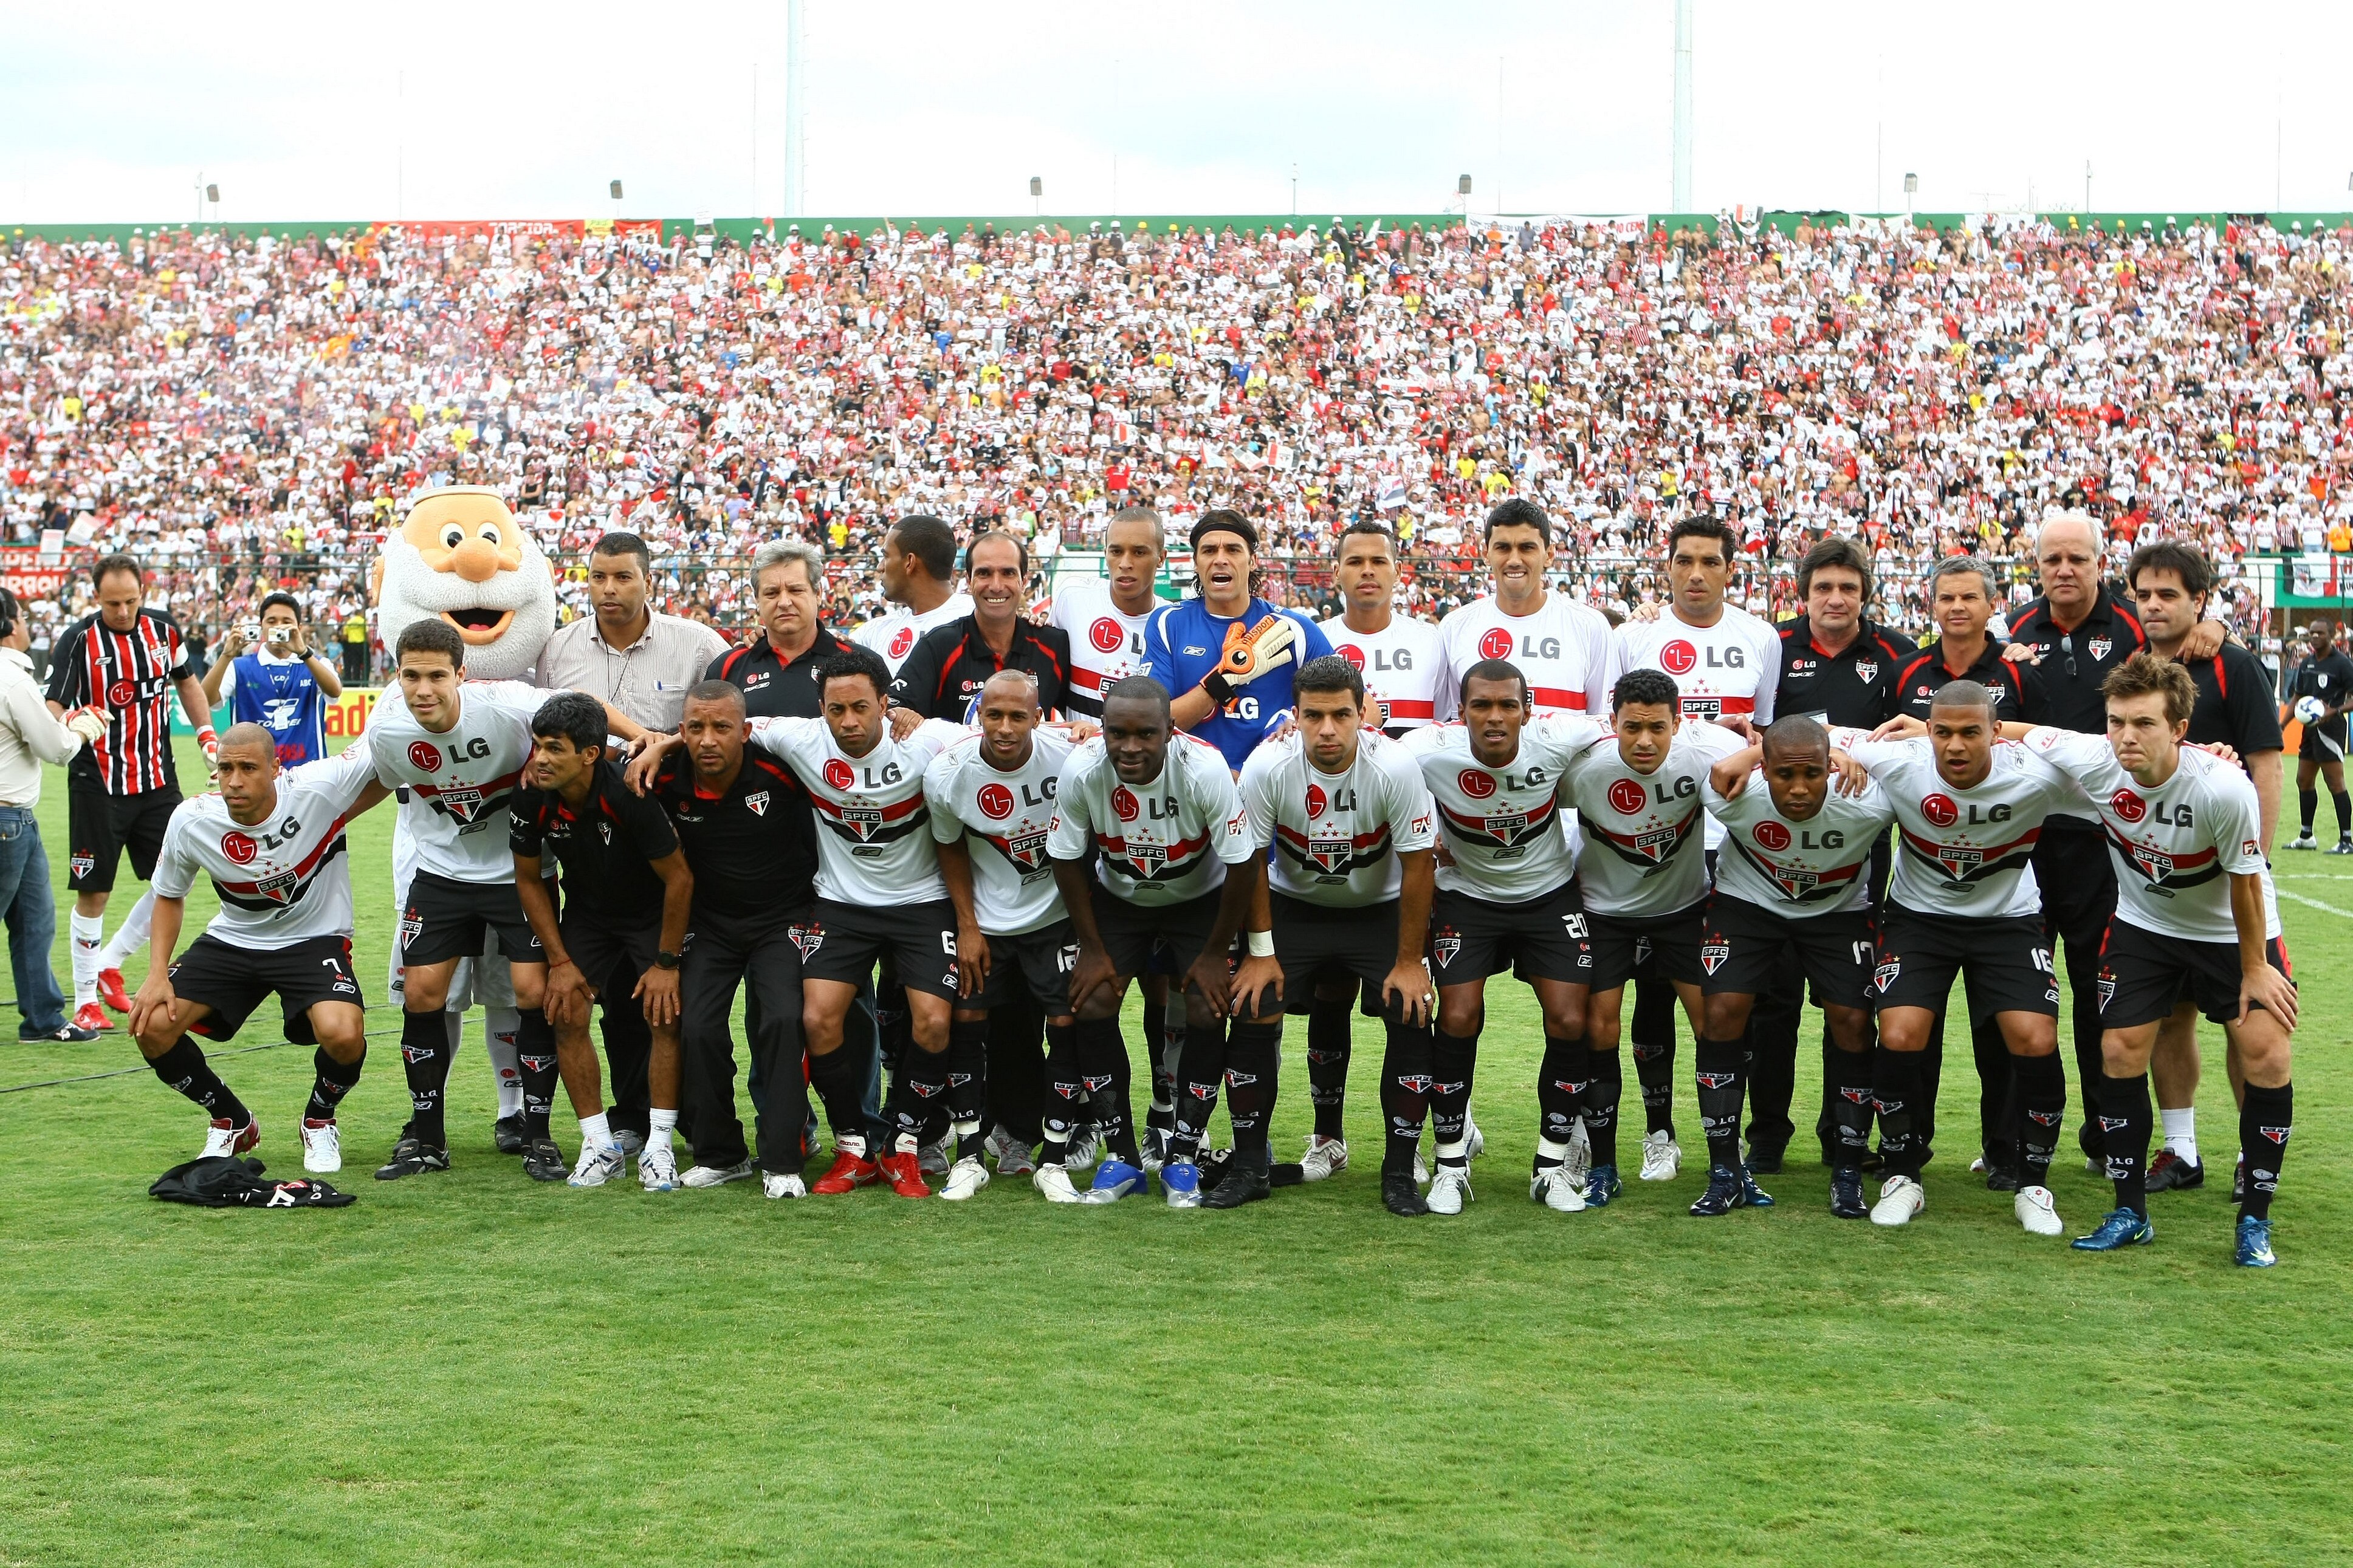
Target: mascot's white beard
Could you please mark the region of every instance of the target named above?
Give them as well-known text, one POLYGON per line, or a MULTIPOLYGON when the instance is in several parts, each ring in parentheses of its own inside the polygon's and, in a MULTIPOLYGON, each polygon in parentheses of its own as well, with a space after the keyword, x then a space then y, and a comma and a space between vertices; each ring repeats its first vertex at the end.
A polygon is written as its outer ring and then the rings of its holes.
POLYGON ((522 535, 521 568, 501 572, 486 583, 475 584, 456 574, 429 569, 414 545, 396 532, 385 541, 378 613, 378 634, 386 650, 396 647, 401 632, 415 621, 438 613, 512 612, 512 617, 493 643, 467 645, 465 673, 470 679, 528 679, 556 626, 557 599, 545 559, 527 532, 522 535))

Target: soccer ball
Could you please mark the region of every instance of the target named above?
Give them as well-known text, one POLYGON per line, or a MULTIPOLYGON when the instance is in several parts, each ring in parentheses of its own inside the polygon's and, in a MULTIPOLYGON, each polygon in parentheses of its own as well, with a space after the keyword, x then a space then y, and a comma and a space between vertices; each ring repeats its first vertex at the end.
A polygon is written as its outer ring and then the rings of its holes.
POLYGON ((2296 700, 2294 710, 2295 717, 2301 722, 2308 725, 2318 722, 2326 710, 2326 704, 2316 696, 2308 695, 2296 700))

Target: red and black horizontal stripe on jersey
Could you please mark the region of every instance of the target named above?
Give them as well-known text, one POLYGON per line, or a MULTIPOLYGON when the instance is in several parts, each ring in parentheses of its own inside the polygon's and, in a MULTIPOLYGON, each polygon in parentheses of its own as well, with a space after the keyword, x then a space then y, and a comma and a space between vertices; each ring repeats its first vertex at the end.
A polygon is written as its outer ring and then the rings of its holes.
POLYGON ((1382 823, 1375 832, 1353 835, 1345 841, 1345 849, 1324 849, 1319 845, 1342 845, 1341 839, 1313 839, 1283 824, 1276 824, 1274 837, 1276 847, 1304 874, 1324 876, 1343 876, 1380 864, 1390 854, 1392 837, 1388 823, 1382 823))
POLYGON ((1457 813, 1440 801, 1440 813, 1442 825, 1452 837, 1469 841, 1481 848, 1509 848, 1527 843, 1552 829, 1553 802, 1549 799, 1515 813, 1478 816, 1457 813))
POLYGON ((1921 837, 1898 826, 1903 847, 1949 882, 1961 885, 1982 880, 2004 871, 2028 866, 2042 829, 2031 829, 2021 838, 1996 847, 1947 846, 1921 837))
POLYGON ((2187 889, 2212 881, 2223 874, 2216 847, 2177 855, 2156 847, 2133 843, 2121 836, 2113 826, 2104 821, 2103 827, 2110 844, 2130 867, 2140 872, 2148 886, 2168 889, 2187 889))
POLYGON ((1672 825, 1642 828, 1630 834, 1612 831, 1599 823, 1592 813, 1580 814, 1588 837, 1603 844, 1629 864, 1647 869, 1664 863, 1684 847, 1704 814, 1696 805, 1687 816, 1672 825))
POLYGON ((1736 837, 1727 839, 1757 873, 1792 902, 1810 903, 1832 900, 1847 895, 1867 861, 1818 870, 1799 868, 1782 868, 1762 857, 1736 837))
POLYGON ((325 837, 294 867, 253 881, 226 881, 216 876, 210 878, 221 903, 239 909, 269 914, 298 905, 306 896, 322 868, 347 850, 344 828, 349 817, 339 816, 325 837))
POLYGON ((482 820, 507 805, 520 780, 519 770, 479 784, 410 784, 410 792, 426 801, 437 812, 464 825, 482 820))
POLYGON ((1018 836, 1018 842, 1029 847, 1026 850, 1016 850, 1017 839, 1012 836, 967 830, 970 837, 977 837, 996 850, 1004 860, 1019 874, 1025 875, 1040 870, 1047 863, 1047 830, 1041 827, 1018 836))
POLYGON ((1201 836, 1164 844, 1139 843, 1132 847, 1124 837, 1098 833, 1094 835, 1097 848, 1107 863, 1121 874, 1135 881, 1165 881, 1187 876, 1208 848, 1209 837, 1205 831, 1201 836))
POLYGON ((919 792, 894 805, 881 806, 842 804, 813 790, 808 795, 817 810, 818 819, 839 837, 854 844, 877 844, 893 842, 929 822, 926 798, 919 792))

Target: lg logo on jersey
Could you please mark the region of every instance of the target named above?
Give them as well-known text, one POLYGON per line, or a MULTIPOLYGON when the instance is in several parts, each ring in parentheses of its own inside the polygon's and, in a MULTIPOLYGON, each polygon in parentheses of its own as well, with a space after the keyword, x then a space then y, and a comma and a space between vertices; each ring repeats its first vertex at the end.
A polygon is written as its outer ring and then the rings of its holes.
POLYGON ((836 790, 848 791, 855 787, 875 790, 897 784, 904 775, 895 761, 884 764, 879 774, 871 767, 856 771, 845 761, 837 758, 828 760, 823 769, 823 775, 827 784, 836 790))
POLYGON ((1938 827, 1949 827, 1964 822, 1969 825, 1977 825, 2009 822, 2014 815, 2012 806, 2005 804, 1984 807, 1972 804, 1968 806, 1965 820, 1959 806, 1949 797, 1941 794, 1928 795, 1921 804, 1921 814, 1930 824, 1938 827))
POLYGON ((1342 790, 1336 798, 1328 800, 1322 787, 1310 784, 1305 795, 1305 803, 1308 814, 1312 817, 1323 816, 1328 810, 1352 812, 1357 809, 1358 802, 1356 792, 1352 788, 1342 790))
MULTIPOLYGON (((1668 673, 1680 676, 1689 673, 1702 663, 1701 651, 1690 641, 1678 638, 1664 645, 1660 653, 1661 667, 1668 673)), ((1711 647, 1704 651, 1704 665, 1710 668, 1746 669, 1745 651, 1737 647, 1720 648, 1711 647)))
MULTIPOLYGON (((1494 626, 1483 634, 1478 646, 1482 658, 1493 659, 1509 658, 1514 652, 1514 638, 1507 629, 1494 626)), ((1530 636, 1520 640, 1519 650, 1522 657, 1528 658, 1556 659, 1560 658, 1560 643, 1557 637, 1540 637, 1530 636)))
POLYGON ((1098 651, 1106 653, 1118 652, 1126 637, 1121 625, 1109 617, 1102 617, 1093 622, 1090 629, 1090 641, 1098 651))
POLYGON ((1695 796, 1697 785, 1694 780, 1685 777, 1677 779, 1671 784, 1656 782, 1646 791, 1642 784, 1630 778, 1621 778, 1612 783, 1608 791, 1608 797, 1612 807, 1621 814, 1634 816, 1654 803, 1664 805, 1675 800, 1695 796))
MULTIPOLYGON (((420 771, 436 772, 443 766, 443 758, 439 750, 430 742, 419 740, 412 742, 408 753, 410 763, 420 771)), ((453 746, 452 758, 480 761, 490 758, 491 748, 487 739, 475 736, 453 746)))
POLYGON ((300 821, 290 816, 277 825, 274 830, 262 833, 259 839, 244 832, 232 830, 223 836, 222 852, 232 863, 241 866, 250 864, 263 848, 274 850, 291 843, 301 830, 300 821))
MULTIPOLYGON (((1371 658, 1370 668, 1375 672, 1410 672, 1414 667, 1410 651, 1406 649, 1388 650, 1376 649, 1371 658)), ((1351 665, 1361 671, 1368 666, 1363 651, 1353 644, 1344 644, 1334 650, 1351 665)))
MULTIPOLYGON (((1793 841, 1788 827, 1778 822, 1767 821, 1757 824, 1752 830, 1752 837, 1761 847, 1768 851, 1777 852, 1788 849, 1793 841)), ((1800 829, 1797 841, 1803 849, 1832 849, 1844 847, 1847 842, 1846 835, 1840 829, 1826 830, 1818 840, 1810 830, 1800 829)))

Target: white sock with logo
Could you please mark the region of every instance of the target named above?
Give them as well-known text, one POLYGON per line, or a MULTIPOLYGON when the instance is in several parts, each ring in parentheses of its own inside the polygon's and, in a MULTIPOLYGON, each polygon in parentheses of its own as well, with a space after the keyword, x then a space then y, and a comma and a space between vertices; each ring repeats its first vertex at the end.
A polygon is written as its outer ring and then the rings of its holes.
POLYGON ((2164 1147, 2186 1163, 2194 1165, 2199 1163, 2198 1146, 2195 1130, 2195 1108, 2159 1110, 2164 1147))
POLYGON ((97 975, 100 966, 99 956, 103 936, 103 915, 86 916, 75 911, 69 918, 71 961, 76 1008, 95 1002, 97 995, 97 975))
POLYGON ((103 943, 97 960, 97 969, 101 972, 110 969, 120 970, 127 960, 147 943, 151 931, 154 895, 152 889, 142 894, 114 935, 103 943))
POLYGON ((599 1149, 608 1149, 617 1146, 609 1127, 607 1113, 601 1110, 595 1115, 579 1119, 584 1146, 599 1149))
POLYGON ((484 1009, 485 1047, 497 1080, 499 1115, 502 1118, 522 1113, 523 1099, 518 1045, 521 1014, 512 1006, 486 1005, 484 1009))

